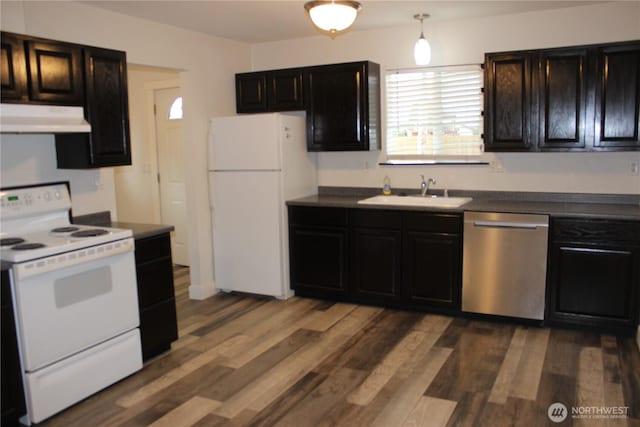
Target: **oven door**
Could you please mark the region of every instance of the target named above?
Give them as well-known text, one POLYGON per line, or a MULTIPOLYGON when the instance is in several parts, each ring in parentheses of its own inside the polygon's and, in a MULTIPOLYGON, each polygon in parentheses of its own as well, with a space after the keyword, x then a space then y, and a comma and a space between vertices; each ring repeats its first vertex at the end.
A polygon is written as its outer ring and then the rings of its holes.
POLYGON ((139 325, 136 273, 133 251, 134 247, 133 238, 118 241, 18 264, 13 266, 12 286, 15 298, 16 314, 24 367, 27 372, 31 372, 135 328, 139 325))

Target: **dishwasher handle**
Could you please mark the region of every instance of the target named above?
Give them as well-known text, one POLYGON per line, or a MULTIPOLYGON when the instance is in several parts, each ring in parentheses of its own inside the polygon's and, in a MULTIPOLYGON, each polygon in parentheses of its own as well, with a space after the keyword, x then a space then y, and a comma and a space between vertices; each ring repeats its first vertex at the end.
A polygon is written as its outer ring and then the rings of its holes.
POLYGON ((475 227, 492 228, 522 229, 534 230, 540 227, 548 227, 548 224, 534 223, 517 222, 501 221, 474 221, 473 224, 475 227))

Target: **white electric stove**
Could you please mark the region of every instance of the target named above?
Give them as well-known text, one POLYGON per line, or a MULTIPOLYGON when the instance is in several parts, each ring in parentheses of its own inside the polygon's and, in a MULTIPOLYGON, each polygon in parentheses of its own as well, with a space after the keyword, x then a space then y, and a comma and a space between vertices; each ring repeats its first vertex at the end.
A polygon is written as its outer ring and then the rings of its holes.
POLYGON ((131 230, 70 224, 71 201, 68 186, 63 183, 0 190, 0 259, 11 264, 10 274, 12 297, 15 310, 19 351, 23 373, 28 414, 22 422, 37 423, 140 369, 142 364, 133 237, 131 230))

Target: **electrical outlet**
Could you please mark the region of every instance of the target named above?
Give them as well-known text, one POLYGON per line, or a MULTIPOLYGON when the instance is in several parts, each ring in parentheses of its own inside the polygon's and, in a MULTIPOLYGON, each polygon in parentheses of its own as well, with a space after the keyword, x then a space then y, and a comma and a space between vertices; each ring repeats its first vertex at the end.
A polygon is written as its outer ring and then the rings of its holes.
POLYGON ((639 175, 640 173, 640 167, 639 162, 633 161, 630 164, 629 170, 632 175, 639 175))

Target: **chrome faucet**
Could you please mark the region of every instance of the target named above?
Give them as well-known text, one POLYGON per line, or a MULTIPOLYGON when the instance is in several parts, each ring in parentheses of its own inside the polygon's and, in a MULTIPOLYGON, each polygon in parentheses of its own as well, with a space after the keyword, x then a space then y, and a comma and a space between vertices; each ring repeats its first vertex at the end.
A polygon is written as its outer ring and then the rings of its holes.
POLYGON ((432 178, 429 178, 426 182, 425 179, 424 175, 421 175, 422 181, 420 186, 421 188, 421 196, 427 196, 429 190, 429 186, 432 184, 436 185, 436 180, 432 178))

